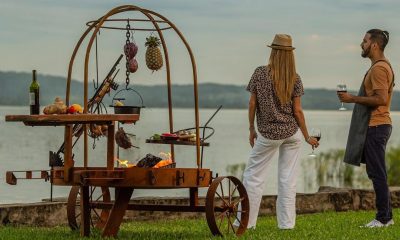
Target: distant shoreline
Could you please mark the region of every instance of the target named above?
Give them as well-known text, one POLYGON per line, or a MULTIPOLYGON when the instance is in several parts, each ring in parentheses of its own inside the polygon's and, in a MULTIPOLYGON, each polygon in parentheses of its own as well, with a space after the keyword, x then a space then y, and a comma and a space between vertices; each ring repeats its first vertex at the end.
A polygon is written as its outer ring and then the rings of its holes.
MULTIPOLYGON (((199 108, 206 109, 215 109, 222 105, 224 109, 247 109, 250 94, 246 89, 246 85, 241 85, 210 83, 200 83, 198 86, 198 100, 199 108)), ((0 71, 0 79, 2 86, 0 89, 0 105, 11 106, 26 106, 28 103, 28 92, 31 76, 26 73, 4 72, 0 71)), ((306 88, 302 97, 302 103, 303 109, 310 110, 338 110, 340 103, 335 90, 310 88, 306 88)), ((53 103, 56 96, 58 96, 65 100, 65 91, 66 85, 65 78, 45 75, 39 75, 40 89, 40 103, 42 107, 53 103)), ((168 93, 166 85, 155 85, 151 86, 143 85, 133 85, 132 87, 139 93, 143 101, 143 105, 147 108, 163 108, 168 107, 168 93)), ((171 85, 172 95, 172 106, 175 108, 194 108, 193 84, 188 84, 184 85, 178 84, 171 85)), ((69 104, 75 103, 83 105, 83 83, 75 80, 74 79, 71 83, 69 104)), ((131 92, 123 92, 125 96, 118 96, 126 98, 125 105, 136 105, 141 104, 141 100, 138 95, 131 92)), ((391 109, 395 111, 400 111, 400 92, 395 91, 393 95, 391 109)), ((103 102, 109 104, 116 92, 112 90, 111 94, 104 97, 103 102)), ((94 90, 91 85, 89 88, 88 97, 92 97, 94 90)), ((345 104, 346 108, 353 109, 353 104, 345 104)))

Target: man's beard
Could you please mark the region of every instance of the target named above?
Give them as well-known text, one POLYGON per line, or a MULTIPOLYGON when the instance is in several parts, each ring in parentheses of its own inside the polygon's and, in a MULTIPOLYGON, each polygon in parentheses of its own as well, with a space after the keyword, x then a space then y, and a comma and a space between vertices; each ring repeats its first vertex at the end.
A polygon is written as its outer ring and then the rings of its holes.
POLYGON ((371 46, 368 47, 368 48, 364 50, 365 49, 361 49, 363 50, 361 54, 361 55, 363 58, 367 58, 369 55, 371 48, 371 46))

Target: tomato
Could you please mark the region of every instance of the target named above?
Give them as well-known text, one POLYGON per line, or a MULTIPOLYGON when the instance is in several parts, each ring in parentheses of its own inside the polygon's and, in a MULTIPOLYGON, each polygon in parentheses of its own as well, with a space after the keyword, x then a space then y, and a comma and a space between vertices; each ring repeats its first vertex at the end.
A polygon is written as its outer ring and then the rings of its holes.
POLYGON ((73 114, 78 113, 83 113, 83 111, 82 107, 78 104, 72 104, 69 108, 68 106, 67 113, 73 114))
POLYGON ((178 135, 173 133, 164 133, 162 134, 161 135, 161 136, 168 137, 178 137, 178 135))

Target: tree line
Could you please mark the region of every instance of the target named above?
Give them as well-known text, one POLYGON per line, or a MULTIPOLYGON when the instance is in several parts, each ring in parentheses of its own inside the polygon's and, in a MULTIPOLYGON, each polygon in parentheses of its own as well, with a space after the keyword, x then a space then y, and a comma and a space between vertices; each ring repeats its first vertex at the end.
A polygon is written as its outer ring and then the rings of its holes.
MULTIPOLYGON (((220 104, 226 109, 245 109, 248 105, 249 93, 245 90, 246 86, 210 83, 202 83, 198 85, 199 101, 199 108, 217 108, 220 104)), ((28 105, 28 98, 29 86, 31 82, 31 73, 7 72, 0 72, 0 105, 28 105)), ((302 98, 303 108, 311 110, 337 110, 340 104, 335 90, 323 89, 305 89, 305 94, 302 98)), ((65 100, 66 82, 66 78, 62 77, 45 75, 38 75, 38 79, 40 84, 40 103, 43 106, 53 103, 55 97, 58 96, 65 100)), ((142 97, 144 106, 152 108, 159 108, 168 107, 167 89, 166 85, 156 85, 152 86, 136 85, 131 85, 142 97)), ((191 108, 194 106, 193 91, 193 85, 188 84, 186 85, 172 85, 172 103, 174 107, 183 108, 191 108)), ((71 83, 70 99, 70 103, 75 103, 82 104, 83 98, 83 83, 74 79, 71 83)), ((134 91, 121 91, 117 97, 122 97, 126 99, 126 105, 141 105, 140 97, 134 91)), ((395 91, 393 97, 391 109, 395 111, 400 110, 400 92, 395 91)), ((115 92, 113 90, 109 96, 105 97, 104 101, 107 105, 111 104, 115 92)), ((89 84, 89 96, 92 96, 94 89, 93 85, 89 84)), ((122 83, 118 90, 122 89, 126 86, 122 83)), ((347 104, 347 108, 351 109, 353 105, 347 104)))

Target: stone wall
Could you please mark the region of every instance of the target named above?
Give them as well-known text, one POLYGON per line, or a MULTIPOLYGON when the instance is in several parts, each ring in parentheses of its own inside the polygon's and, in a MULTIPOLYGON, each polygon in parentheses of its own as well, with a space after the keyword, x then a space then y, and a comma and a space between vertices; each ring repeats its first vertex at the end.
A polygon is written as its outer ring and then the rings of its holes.
POLYGON ((18 225, 41 226, 50 226, 63 225, 68 224, 67 221, 66 202, 40 202, 42 203, 22 204, 14 204, 0 205, 0 225, 13 224, 18 225))
MULTIPOLYGON (((321 187, 317 193, 311 194, 297 194, 296 206, 298 214, 314 213, 328 211, 347 211, 370 210, 374 209, 375 196, 372 190, 348 189, 340 189, 328 187, 321 187)), ((67 225, 66 202, 62 201, 60 202, 45 202, 29 204, 14 204, 0 205, 0 225, 5 225, 9 224, 18 225, 41 226, 46 226, 67 225)), ((191 218, 201 217, 205 218, 204 213, 159 212, 157 211, 127 211, 124 219, 129 221, 142 220, 162 219, 191 218)), ((188 205, 190 201, 186 198, 135 198, 130 201, 136 204, 188 205)), ((260 215, 274 215, 276 208, 275 204, 276 200, 276 196, 263 196, 260 211, 260 215)), ((394 208, 400 207, 400 187, 395 187, 390 189, 391 193, 392 204, 394 208)), ((199 204, 204 205, 204 198, 199 198, 199 204)))

